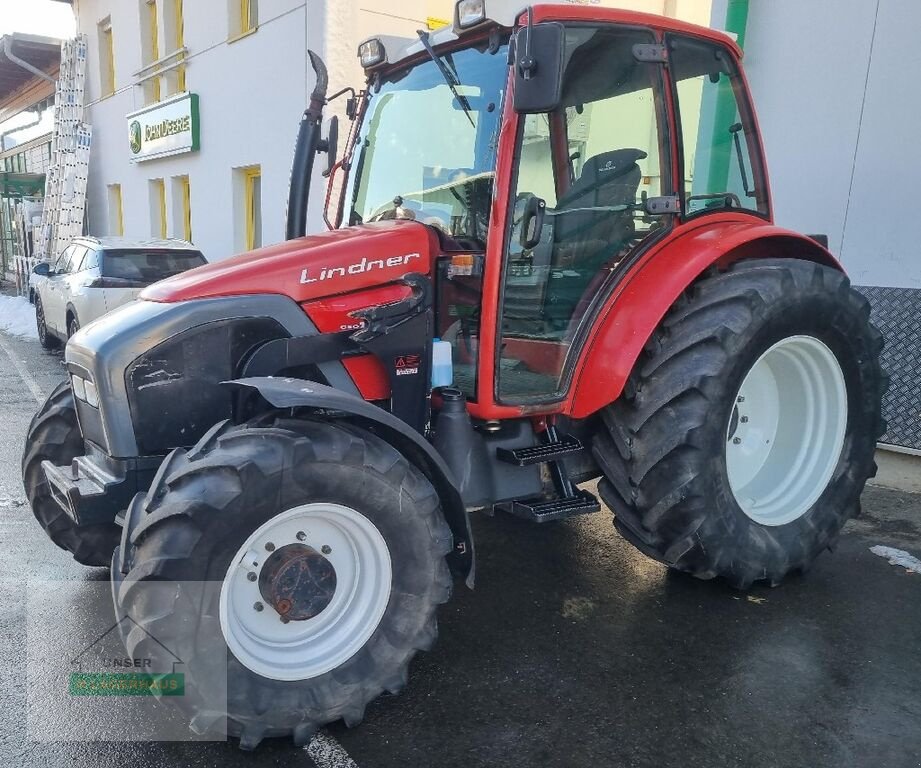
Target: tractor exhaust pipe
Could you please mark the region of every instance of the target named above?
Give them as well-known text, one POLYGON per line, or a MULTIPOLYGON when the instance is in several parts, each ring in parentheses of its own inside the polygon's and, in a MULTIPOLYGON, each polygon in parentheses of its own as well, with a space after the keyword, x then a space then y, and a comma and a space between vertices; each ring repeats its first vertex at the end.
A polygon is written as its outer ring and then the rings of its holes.
POLYGON ((314 161, 321 138, 322 114, 326 99, 328 80, 327 68, 321 58, 312 51, 308 50, 308 56, 316 77, 316 82, 307 108, 304 112, 300 122, 290 178, 286 225, 286 240, 302 237, 306 234, 307 210, 310 182, 314 161))

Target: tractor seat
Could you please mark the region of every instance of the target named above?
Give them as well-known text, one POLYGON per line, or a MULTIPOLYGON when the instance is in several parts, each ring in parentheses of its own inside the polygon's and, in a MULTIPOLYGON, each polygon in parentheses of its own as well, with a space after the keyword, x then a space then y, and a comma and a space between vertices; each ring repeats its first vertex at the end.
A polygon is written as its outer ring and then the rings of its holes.
POLYGON ((572 211, 558 217, 554 222, 554 239, 557 244, 571 245, 575 247, 593 241, 607 245, 623 241, 633 231, 633 212, 629 210, 618 212, 607 211, 575 210, 581 208, 622 206, 635 204, 642 173, 637 161, 647 157, 647 152, 633 148, 625 148, 602 153, 591 157, 584 163, 581 174, 559 200, 556 206, 555 211, 572 211))

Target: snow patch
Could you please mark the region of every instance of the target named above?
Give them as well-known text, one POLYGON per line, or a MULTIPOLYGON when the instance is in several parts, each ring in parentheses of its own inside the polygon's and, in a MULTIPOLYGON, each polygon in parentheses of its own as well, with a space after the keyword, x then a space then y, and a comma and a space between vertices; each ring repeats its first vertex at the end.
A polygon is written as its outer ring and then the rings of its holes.
POLYGON ((0 330, 8 334, 35 339, 38 339, 35 310, 25 297, 0 295, 0 330))
POLYGON ((890 564, 900 566, 910 571, 917 573, 921 573, 921 560, 908 553, 903 550, 881 545, 875 545, 869 549, 874 554, 887 559, 890 564))

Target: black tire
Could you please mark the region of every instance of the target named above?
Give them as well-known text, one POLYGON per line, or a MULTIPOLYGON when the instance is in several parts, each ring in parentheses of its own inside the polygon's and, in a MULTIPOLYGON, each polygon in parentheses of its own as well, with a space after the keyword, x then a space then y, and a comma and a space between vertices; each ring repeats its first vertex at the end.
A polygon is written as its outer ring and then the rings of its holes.
POLYGON ((846 520, 860 513, 859 499, 867 479, 875 475, 874 451, 877 439, 885 430, 880 403, 888 382, 878 363, 884 337, 869 323, 870 305, 839 271, 803 260, 773 259, 736 263, 727 272, 710 274, 691 286, 665 317, 639 358, 621 398, 603 411, 603 424, 594 441, 594 453, 604 473, 598 490, 614 514, 618 532, 646 554, 678 570, 703 578, 722 577, 741 590, 762 579, 776 586, 791 570, 805 571, 822 551, 833 546, 846 520), (795 335, 814 335, 834 353, 845 376, 848 416, 841 457, 820 497, 802 516, 784 525, 762 525, 746 515, 737 503, 728 481, 726 453, 727 427, 742 380, 757 359, 777 341, 795 335))
POLYGON ((63 549, 71 553, 77 562, 90 566, 108 566, 121 534, 121 528, 114 523, 78 527, 51 497, 49 484, 41 468, 41 461, 49 460, 57 466, 69 465, 74 458, 84 453, 84 444, 77 421, 72 391, 68 383, 64 381, 54 389, 29 425, 22 460, 22 471, 25 491, 35 517, 53 542, 63 549))
POLYGON ((437 494, 425 477, 390 445, 362 429, 330 422, 264 419, 243 426, 217 425, 190 451, 176 450, 165 460, 147 495, 137 495, 129 510, 120 547, 112 561, 113 589, 117 614, 131 630, 124 639, 129 653, 169 664, 173 653, 183 659, 188 670, 183 697, 163 697, 186 711, 196 732, 226 725, 229 734, 240 737, 240 748, 253 749, 263 737, 290 736, 303 746, 321 725, 342 718, 349 727, 361 722, 366 704, 385 691, 396 693, 406 684, 409 662, 418 650, 428 650, 437 638, 436 608, 450 598, 452 583, 445 557, 452 549, 453 537, 444 519, 437 494), (216 709, 200 679, 208 679, 208 662, 216 656, 202 637, 216 637, 226 649, 220 626, 219 590, 234 554, 255 529, 284 510, 309 501, 326 501, 347 505, 369 518, 382 534, 391 553, 393 588, 382 619, 365 645, 355 655, 331 671, 305 681, 274 681, 249 670, 227 648, 226 661, 226 711, 216 709), (181 587, 156 600, 148 592, 163 582, 204 581, 213 586, 203 597, 189 597, 181 587))
POLYGON ((37 329, 40 345, 47 350, 52 350, 57 348, 61 342, 48 330, 44 314, 43 306, 40 298, 36 296, 35 303, 37 329))
POLYGON ((80 324, 78 320, 75 315, 70 315, 68 320, 67 329, 67 336, 68 340, 79 330, 80 324))

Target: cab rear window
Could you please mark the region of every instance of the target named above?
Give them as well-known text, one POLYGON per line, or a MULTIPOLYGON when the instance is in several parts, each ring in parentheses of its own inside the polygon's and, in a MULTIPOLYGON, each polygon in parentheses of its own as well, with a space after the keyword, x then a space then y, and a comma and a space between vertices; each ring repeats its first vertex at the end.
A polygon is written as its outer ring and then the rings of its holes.
POLYGON ((205 264, 206 260, 200 252, 194 251, 121 250, 104 252, 102 260, 102 276, 107 277, 148 283, 155 282, 205 264))

